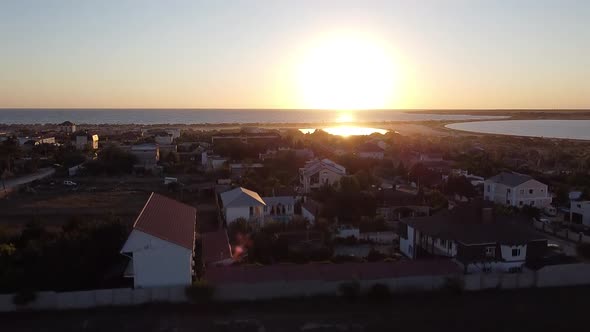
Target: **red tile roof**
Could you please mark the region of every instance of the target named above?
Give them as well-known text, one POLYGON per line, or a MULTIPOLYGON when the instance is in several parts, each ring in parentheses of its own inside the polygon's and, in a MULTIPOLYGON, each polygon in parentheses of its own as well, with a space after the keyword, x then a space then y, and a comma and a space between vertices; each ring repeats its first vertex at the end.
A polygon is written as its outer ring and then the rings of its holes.
POLYGON ((152 192, 149 198, 135 222, 133 228, 159 238, 176 244, 191 250, 194 248, 194 241, 196 221, 196 208, 190 206, 159 194, 152 192))
POLYGON ((203 262, 206 264, 214 263, 220 261, 231 258, 232 256, 231 252, 231 248, 229 242, 227 233, 225 229, 221 229, 213 232, 201 233, 202 252, 203 262))
POLYGON ((407 260, 394 262, 352 263, 334 264, 330 263, 324 264, 319 263, 305 264, 281 264, 265 266, 239 266, 211 267, 206 270, 205 279, 213 284, 250 283, 255 283, 277 281, 294 281, 309 280, 342 281, 355 279, 362 280, 370 280, 416 276, 461 274, 462 270, 457 264, 450 260, 444 259, 424 261, 411 261, 407 260))

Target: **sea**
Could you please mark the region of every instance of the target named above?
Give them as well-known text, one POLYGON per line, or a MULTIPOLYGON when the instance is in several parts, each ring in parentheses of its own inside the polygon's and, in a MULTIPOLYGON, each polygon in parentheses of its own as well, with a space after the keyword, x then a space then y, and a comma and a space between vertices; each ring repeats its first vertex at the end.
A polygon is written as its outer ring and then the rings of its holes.
POLYGON ((218 124, 226 123, 245 124, 267 123, 271 124, 284 123, 327 123, 338 122, 342 117, 342 113, 346 114, 346 118, 358 123, 367 122, 402 121, 421 121, 490 120, 508 118, 503 116, 456 114, 428 114, 423 112, 417 113, 393 110, 337 111, 322 110, 248 109, 0 109, 0 124, 52 124, 70 121, 79 124, 218 124))

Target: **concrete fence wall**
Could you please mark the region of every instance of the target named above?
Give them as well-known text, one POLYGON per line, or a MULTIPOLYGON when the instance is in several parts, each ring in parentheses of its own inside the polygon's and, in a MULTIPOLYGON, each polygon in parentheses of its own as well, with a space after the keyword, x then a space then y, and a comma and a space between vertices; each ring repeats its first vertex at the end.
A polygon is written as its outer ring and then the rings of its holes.
POLYGON ((586 235, 583 233, 577 232, 567 229, 558 230, 554 228, 539 221, 533 221, 533 226, 537 229, 542 231, 562 238, 576 243, 590 243, 590 236, 586 235))
POLYGON ((162 302, 178 303, 187 301, 184 287, 168 287, 164 288, 136 289, 125 288, 117 289, 107 289, 58 293, 56 292, 38 292, 36 300, 34 302, 19 308, 13 304, 13 294, 0 295, 0 312, 16 311, 20 309, 39 310, 46 310, 81 309, 105 306, 123 306, 162 302))
MULTIPOLYGON (((513 289, 537 287, 558 287, 590 284, 590 264, 574 264, 547 266, 537 271, 529 271, 511 274, 482 274, 404 277, 387 279, 363 280, 359 282, 362 292, 366 292, 377 283, 387 285, 392 292, 429 291, 444 288, 449 279, 463 280, 466 291, 477 291, 489 289, 513 289)), ((180 303, 188 301, 184 287, 167 287, 165 288, 133 289, 126 288, 56 293, 57 292, 39 292, 35 301, 25 306, 18 307, 13 304, 13 294, 0 295, 0 313, 21 310, 48 310, 81 309, 108 306, 124 306, 163 302, 180 303)), ((236 283, 219 285, 215 287, 214 299, 223 302, 246 300, 265 300, 270 299, 322 295, 336 295, 341 284, 350 280, 333 281, 317 280, 287 281, 252 283, 236 283)))

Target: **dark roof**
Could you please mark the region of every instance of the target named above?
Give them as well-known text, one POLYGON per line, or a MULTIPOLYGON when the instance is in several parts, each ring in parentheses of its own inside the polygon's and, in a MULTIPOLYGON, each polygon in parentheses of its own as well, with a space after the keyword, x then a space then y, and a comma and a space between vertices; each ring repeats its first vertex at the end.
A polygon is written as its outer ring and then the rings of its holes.
POLYGON ((406 192, 393 189, 380 190, 377 197, 381 204, 385 206, 394 206, 417 205, 425 205, 423 200, 416 194, 406 192))
POLYGON ((502 172, 486 180, 493 182, 504 184, 512 187, 517 186, 530 180, 533 179, 531 176, 523 174, 508 172, 502 172))
POLYGON ((372 280, 402 277, 460 274, 462 271, 457 264, 450 260, 444 259, 420 261, 405 260, 394 262, 352 263, 335 264, 331 263, 291 264, 278 264, 266 266, 232 266, 208 268, 205 273, 205 279, 213 284, 254 283, 282 281, 322 280, 329 281, 372 280))
POLYGON ((384 150, 376 144, 374 143, 369 142, 367 143, 362 144, 356 149, 360 152, 383 152, 384 150))
POLYGON ((227 233, 225 229, 220 229, 214 232, 202 233, 201 236, 202 253, 203 261, 206 264, 212 263, 231 258, 232 256, 231 252, 231 248, 229 242, 227 233))
POLYGON ((70 126, 75 125, 71 122, 69 121, 65 121, 61 123, 60 126, 70 126))
POLYGON ((153 192, 141 211, 132 228, 192 250, 194 246, 194 241, 196 221, 196 208, 193 207, 153 192))
POLYGON ((518 216, 498 215, 494 214, 492 208, 488 203, 478 202, 460 205, 451 210, 446 210, 434 215, 426 217, 412 218, 402 220, 402 222, 426 234, 438 238, 457 241, 466 244, 498 243, 507 244, 511 244, 524 243, 532 241, 546 239, 541 235, 539 235, 535 232, 527 225, 528 221, 526 217, 518 216), (486 221, 483 216, 484 214, 484 209, 489 209, 491 219, 486 221))

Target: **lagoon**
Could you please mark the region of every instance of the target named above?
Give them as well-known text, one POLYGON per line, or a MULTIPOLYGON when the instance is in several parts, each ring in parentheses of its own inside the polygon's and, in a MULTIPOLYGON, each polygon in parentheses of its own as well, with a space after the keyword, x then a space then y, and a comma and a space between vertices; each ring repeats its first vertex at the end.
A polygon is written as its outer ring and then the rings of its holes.
POLYGON ((444 126, 449 129, 481 133, 520 136, 583 140, 590 140, 590 120, 505 120, 501 121, 482 121, 455 123, 444 126))

